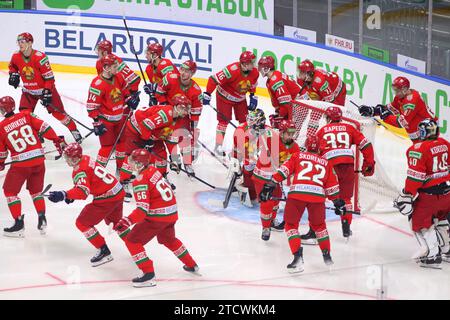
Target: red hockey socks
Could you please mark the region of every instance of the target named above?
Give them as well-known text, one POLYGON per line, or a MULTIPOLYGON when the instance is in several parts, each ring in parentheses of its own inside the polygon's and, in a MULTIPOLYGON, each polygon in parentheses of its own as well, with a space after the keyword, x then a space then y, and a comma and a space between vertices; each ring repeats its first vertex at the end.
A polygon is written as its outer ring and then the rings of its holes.
POLYGON ((221 123, 219 122, 216 128, 216 145, 222 145, 224 140, 225 135, 227 127, 227 123, 221 123))
POLYGON ((21 202, 20 198, 15 194, 5 192, 5 195, 10 212, 13 218, 16 219, 20 217, 21 215, 21 208, 22 210, 21 202))
POLYGON ((273 212, 273 203, 272 201, 268 201, 266 202, 261 202, 260 205, 260 213, 261 223, 263 228, 270 228, 271 222, 272 221, 274 217, 273 212))
POLYGON ((192 267, 196 266, 196 263, 191 256, 188 251, 183 244, 179 239, 175 239, 173 242, 169 243, 164 243, 165 246, 174 253, 177 258, 181 261, 188 267, 192 267))
POLYGON ((124 160, 120 169, 120 181, 122 182, 131 178, 132 174, 133 174, 132 169, 128 162, 128 158, 127 156, 124 160))
POLYGON ((285 225, 285 232, 288 238, 288 241, 292 254, 294 254, 298 251, 301 246, 301 240, 298 229, 298 223, 295 224, 291 224, 286 222, 285 225))
POLYGON ((103 146, 99 149, 97 157, 97 162, 103 166, 106 166, 110 152, 112 151, 112 146, 103 146))
MULTIPOLYGON (((344 199, 345 203, 345 206, 346 210, 353 210, 353 206, 351 200, 352 199, 344 199)), ((346 214, 342 216, 341 217, 341 221, 343 220, 347 220, 350 225, 352 222, 352 214, 346 214)))
POLYGON ((31 195, 35 209, 38 214, 41 213, 45 213, 46 211, 46 207, 45 203, 44 198, 41 194, 42 193, 37 193, 31 195))
POLYGON ((142 272, 146 273, 150 273, 154 272, 153 263, 151 259, 147 256, 145 249, 143 245, 139 243, 130 243, 132 242, 125 241, 125 243, 131 255, 133 260, 137 266, 142 272))
POLYGON ((120 170, 120 167, 121 169, 124 162, 126 155, 124 151, 123 144, 121 143, 116 146, 115 156, 116 154, 116 161, 117 169, 120 170))
POLYGON ((317 229, 313 228, 314 233, 315 232, 318 243, 320 248, 322 252, 326 249, 329 253, 331 248, 329 236, 328 232, 326 228, 321 228, 317 229))
POLYGON ((106 244, 104 238, 103 238, 95 227, 88 227, 81 224, 77 219, 76 223, 76 227, 83 233, 86 238, 95 248, 99 249, 104 245, 106 244))

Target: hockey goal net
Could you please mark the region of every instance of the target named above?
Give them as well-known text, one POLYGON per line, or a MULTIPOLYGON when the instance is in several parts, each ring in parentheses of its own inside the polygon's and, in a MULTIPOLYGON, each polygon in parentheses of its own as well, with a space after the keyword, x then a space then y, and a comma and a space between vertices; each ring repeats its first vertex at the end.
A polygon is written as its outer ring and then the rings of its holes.
MULTIPOLYGON (((304 148, 305 139, 309 135, 314 135, 322 127, 327 123, 325 114, 325 110, 331 106, 336 106, 342 109, 343 113, 343 121, 352 125, 361 132, 374 144, 376 136, 376 125, 373 120, 361 117, 357 111, 349 110, 348 108, 325 102, 308 100, 303 101, 297 101, 293 106, 293 120, 297 129, 296 136, 296 140, 300 147, 304 148)), ((374 176, 369 177, 365 177, 361 174, 356 175, 354 190, 353 207, 355 211, 372 212, 394 212, 392 205, 393 199, 399 194, 399 187, 395 185, 383 167, 383 163, 379 158, 375 149, 375 158, 376 164, 374 176)), ((362 165, 362 156, 357 148, 353 146, 355 157, 355 171, 360 170, 362 165)))

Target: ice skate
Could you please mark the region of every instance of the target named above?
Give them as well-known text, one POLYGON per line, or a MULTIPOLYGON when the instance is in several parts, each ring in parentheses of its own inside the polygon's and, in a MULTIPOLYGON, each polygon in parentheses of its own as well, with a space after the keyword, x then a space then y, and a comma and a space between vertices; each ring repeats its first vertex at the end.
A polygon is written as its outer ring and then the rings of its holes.
POLYGON ((352 235, 352 231, 351 231, 349 222, 346 220, 341 220, 342 228, 343 237, 345 238, 347 242, 348 242, 351 235, 352 235))
POLYGON ((334 264, 333 260, 332 259, 329 251, 327 250, 325 250, 322 252, 324 263, 329 266, 334 264))
POLYGON ((284 230, 285 222, 284 220, 280 222, 275 218, 275 219, 271 221, 271 230, 278 232, 283 232, 284 230))
POLYGON ((304 234, 300 236, 302 244, 311 245, 317 245, 318 243, 315 232, 310 228, 308 232, 309 233, 304 234))
POLYGON ((145 273, 141 276, 133 279, 132 280, 133 287, 140 288, 147 287, 151 287, 156 286, 155 276, 154 272, 150 272, 152 273, 145 273))
POLYGON ((444 253, 441 254, 442 261, 449 263, 450 263, 450 249, 448 252, 444 253))
POLYGON ((99 249, 98 250, 96 255, 90 260, 92 267, 96 267, 109 262, 113 260, 113 258, 109 249, 106 244, 99 249))
POLYGON ((4 228, 4 236, 8 237, 23 238, 25 229, 24 226, 24 215, 21 215, 19 218, 15 219, 15 222, 13 226, 8 228, 4 228))
POLYGON ((127 183, 123 182, 122 184, 125 192, 124 202, 126 203, 130 203, 133 197, 131 188, 130 183, 127 183))
POLYGON ((188 272, 191 273, 197 273, 199 269, 200 268, 196 265, 193 267, 189 267, 185 265, 183 265, 183 269, 188 272))
POLYGON ((441 269, 442 269, 442 258, 440 254, 430 257, 425 257, 419 258, 419 265, 424 268, 441 269))
POLYGON ((83 138, 79 131, 77 130, 72 130, 74 131, 70 131, 73 137, 77 143, 78 143, 82 142, 83 138))
POLYGON ((294 258, 292 262, 291 263, 287 265, 288 272, 291 273, 299 273, 304 271, 303 262, 304 264, 303 257, 303 249, 301 246, 298 251, 294 254, 294 258))
POLYGON ((46 217, 44 213, 40 213, 39 215, 38 213, 38 224, 37 228, 40 232, 41 235, 46 235, 47 226, 47 222, 46 217))
POLYGON ((267 241, 270 239, 270 235, 271 233, 270 228, 263 228, 261 238, 262 240, 267 241))
POLYGON ((184 167, 187 174, 190 178, 196 175, 195 174, 195 173, 193 169, 193 166, 188 164, 184 164, 184 167))

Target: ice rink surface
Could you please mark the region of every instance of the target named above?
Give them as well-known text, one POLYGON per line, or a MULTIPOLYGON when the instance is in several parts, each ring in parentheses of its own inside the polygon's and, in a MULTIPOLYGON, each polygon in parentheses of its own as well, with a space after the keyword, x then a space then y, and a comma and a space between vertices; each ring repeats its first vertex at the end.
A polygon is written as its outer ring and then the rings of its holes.
MULTIPOLYGON (((131 286, 131 279, 140 274, 121 240, 102 223, 99 228, 114 256, 114 261, 96 268, 91 267, 89 260, 96 251, 75 227, 75 219, 87 201, 78 201, 70 205, 63 203, 54 204, 47 201, 47 217, 49 225, 46 236, 41 236, 37 229, 37 217, 26 189, 21 192, 25 216, 26 234, 25 239, 0 238, 0 299, 299 299, 450 299, 450 264, 444 264, 442 270, 423 269, 410 259, 417 247, 406 218, 398 213, 364 213, 360 218, 354 218, 352 226, 353 235, 347 244, 342 236, 340 222, 334 218, 328 221, 334 264, 329 268, 324 264, 318 246, 304 246, 305 272, 295 275, 288 274, 285 267, 292 260, 286 236, 282 233, 273 232, 268 243, 261 240, 261 228, 256 219, 247 219, 234 209, 233 216, 218 207, 214 210, 199 203, 202 193, 211 189, 184 176, 171 173, 170 177, 177 187, 176 192, 179 209, 179 218, 176 228, 178 237, 186 246, 200 267, 200 275, 191 275, 182 270, 182 265, 173 254, 154 240, 146 246, 148 255, 154 262, 157 281, 157 287, 136 289, 131 286)), ((56 84, 69 113, 91 127, 84 105, 92 75, 56 73, 56 84)), ((381 128, 377 130, 375 147, 389 175, 399 186, 403 183, 405 168, 404 150, 409 146, 407 141, 394 137, 381 128)), ((226 169, 203 151, 195 167, 198 176, 220 188, 227 188, 226 169)), ((53 183, 53 190, 67 190, 71 185, 71 170, 63 160, 46 162, 47 171, 46 184, 53 183)), ((200 123, 201 132, 200 139, 212 148, 216 123, 214 110, 205 106, 200 123)), ((7 73, 0 70, 0 95, 11 95, 19 102, 20 92, 7 85, 7 73)), ((36 113, 51 124, 58 133, 66 135, 68 142, 73 140, 66 129, 47 114, 41 105, 36 113)), ((3 193, 0 198, 0 228, 12 225, 12 220, 3 193)), ((95 156, 98 146, 97 138, 92 136, 83 145, 86 153, 95 156)), ((260 104, 266 111, 270 111, 268 99, 260 99, 260 104)), ((124 206, 124 212, 127 216, 133 209, 133 202, 124 206)), ((111 160, 109 169, 113 173, 116 165, 111 160)), ((148 103, 145 94, 141 94, 142 104, 148 103)), ((300 231, 304 233, 309 228, 303 224, 300 231)), ((232 132, 230 127, 227 134, 229 143, 232 132)), ((376 200, 376 193, 365 196, 376 200)), ((3 184, 5 171, 0 176, 0 183, 3 184)), ((255 208, 253 213, 257 218, 258 212, 255 208)))

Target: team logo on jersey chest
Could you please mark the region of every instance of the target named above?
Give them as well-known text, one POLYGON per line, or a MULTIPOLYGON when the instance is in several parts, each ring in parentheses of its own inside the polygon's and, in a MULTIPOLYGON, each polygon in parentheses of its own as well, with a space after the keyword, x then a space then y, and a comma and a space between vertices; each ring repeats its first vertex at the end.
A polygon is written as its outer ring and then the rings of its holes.
POLYGON ((115 88, 110 92, 110 96, 113 103, 116 103, 120 101, 122 97, 121 91, 117 88, 115 88))
POLYGON ((27 80, 33 80, 34 78, 34 72, 33 68, 29 66, 25 66, 24 68, 23 66, 22 73, 27 80))
POLYGON ((238 86, 238 92, 240 93, 244 93, 248 92, 251 87, 250 81, 248 80, 243 80, 239 82, 237 86, 238 86))

